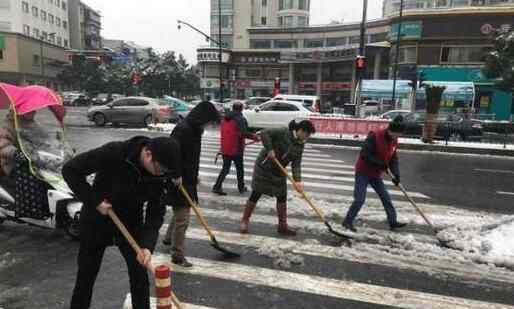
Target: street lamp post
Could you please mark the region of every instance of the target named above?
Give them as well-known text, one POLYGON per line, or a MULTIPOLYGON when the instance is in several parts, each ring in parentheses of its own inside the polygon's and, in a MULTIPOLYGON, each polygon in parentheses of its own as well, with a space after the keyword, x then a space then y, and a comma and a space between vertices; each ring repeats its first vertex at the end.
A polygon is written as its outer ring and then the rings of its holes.
POLYGON ((222 24, 221 18, 222 20, 221 9, 221 0, 218 0, 218 27, 219 31, 218 40, 220 44, 218 44, 219 48, 219 81, 220 85, 219 89, 220 103, 223 104, 223 93, 224 89, 223 80, 223 74, 222 69, 223 65, 222 56, 222 38, 221 40, 222 34, 222 27, 221 22, 222 24))
MULTIPOLYGON (((40 61, 41 69, 42 83, 44 83, 44 86, 47 86, 47 83, 45 79, 45 65, 43 49, 43 42, 44 42, 46 38, 43 36, 41 36, 39 37, 40 41, 40 61)), ((48 36, 53 36, 57 33, 54 32, 53 33, 49 33, 48 36)))
MULTIPOLYGON (((367 16, 368 0, 363 0, 363 9, 361 26, 360 30, 360 34, 359 55, 357 56, 365 57, 366 51, 365 45, 366 25, 367 16)), ((360 117, 361 107, 361 101, 362 83, 363 75, 366 73, 361 71, 356 68, 354 69, 357 70, 356 76, 358 88, 356 92, 355 106, 356 110, 356 114, 360 117)))
MULTIPOLYGON (((217 45, 219 46, 219 67, 220 75, 219 73, 220 85, 220 97, 222 103, 222 98, 223 94, 222 85, 223 80, 222 71, 222 53, 221 32, 221 20, 220 20, 219 21, 219 33, 220 35, 218 40, 216 40, 211 37, 202 31, 190 24, 186 22, 179 20, 177 20, 178 25, 178 29, 180 30, 182 25, 185 25, 203 36, 204 36, 207 41, 207 42, 211 41, 217 45)), ((218 9, 219 9, 219 13, 218 17, 221 19, 221 4, 219 4, 218 9)))
POLYGON ((398 67, 399 55, 399 51, 401 36, 402 30, 403 12, 403 8, 404 0, 401 0, 400 4, 400 8, 398 26, 398 30, 396 41, 396 46, 395 59, 393 73, 393 79, 392 100, 391 104, 395 104, 395 109, 399 109, 396 103, 396 91, 397 75, 398 67))

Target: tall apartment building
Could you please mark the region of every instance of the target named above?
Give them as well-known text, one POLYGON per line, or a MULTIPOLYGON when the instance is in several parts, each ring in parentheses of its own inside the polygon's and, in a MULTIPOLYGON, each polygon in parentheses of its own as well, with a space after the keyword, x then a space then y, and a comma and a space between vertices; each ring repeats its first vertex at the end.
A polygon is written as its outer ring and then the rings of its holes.
MULTIPOLYGON (((408 11, 430 9, 442 9, 440 10, 455 8, 477 7, 508 6, 514 4, 514 0, 404 0, 404 10, 408 11)), ((383 14, 385 18, 399 13, 399 11, 401 0, 384 0, 383 5, 383 14)))
POLYGON ((70 24, 70 31, 71 47, 75 50, 93 50, 102 48, 100 33, 101 29, 101 16, 99 12, 90 7, 78 0, 69 0, 70 4, 69 16, 70 24))
POLYGON ((309 23, 310 0, 211 0, 211 36, 218 41, 219 35, 220 11, 219 9, 221 4, 221 42, 228 48, 249 48, 249 43, 247 29, 253 27, 307 27, 309 23))

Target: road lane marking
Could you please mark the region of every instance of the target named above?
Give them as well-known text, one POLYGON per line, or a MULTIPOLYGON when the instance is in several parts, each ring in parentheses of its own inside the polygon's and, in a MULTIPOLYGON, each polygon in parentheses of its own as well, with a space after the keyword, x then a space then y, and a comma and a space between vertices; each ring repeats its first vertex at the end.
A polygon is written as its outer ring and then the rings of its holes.
MULTIPOLYGON (((317 276, 294 273, 280 270, 215 261, 192 257, 188 258, 194 266, 190 268, 185 268, 174 266, 174 272, 201 276, 236 282, 286 290, 309 294, 362 302, 386 306, 392 306, 409 309, 429 308, 436 309, 505 309, 514 307, 506 305, 472 300, 429 293, 419 292, 342 280, 330 279, 317 276)), ((168 254, 155 254, 152 260, 154 264, 169 263, 171 258, 168 254)))
POLYGON ((514 196, 514 192, 507 192, 501 191, 497 191, 497 194, 502 195, 514 196))
MULTIPOLYGON (((311 188, 332 189, 336 190, 340 190, 353 191, 355 187, 346 185, 339 184, 335 184, 321 183, 317 182, 303 181, 307 191, 311 188)), ((199 173, 200 176, 208 178, 213 178, 217 179, 219 173, 213 173, 201 171, 199 173)), ((426 199, 430 199, 430 197, 418 192, 409 192, 409 195, 414 198, 426 199)), ((389 190, 389 195, 401 196, 405 196, 402 192, 398 190, 389 190)), ((227 175, 226 179, 237 179, 235 175, 227 175)), ((253 177, 249 176, 244 176, 245 181, 251 181, 253 177)), ((373 188, 368 188, 366 192, 374 192, 373 188)), ((352 177, 351 181, 349 180, 348 182, 353 182, 354 180, 352 177)), ((292 186, 289 184, 290 188, 292 186)))
POLYGON ((505 174, 510 174, 514 175, 514 171, 505 170, 489 169, 474 169, 475 171, 484 172, 496 173, 505 174))

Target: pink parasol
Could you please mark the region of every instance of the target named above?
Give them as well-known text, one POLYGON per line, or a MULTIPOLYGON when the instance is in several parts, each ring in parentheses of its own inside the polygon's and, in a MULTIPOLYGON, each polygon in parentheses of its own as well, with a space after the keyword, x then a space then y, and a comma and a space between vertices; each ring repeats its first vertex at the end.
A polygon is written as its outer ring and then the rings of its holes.
POLYGON ((34 86, 20 87, 4 83, 0 83, 0 109, 4 109, 13 106, 17 115, 21 115, 42 109, 48 107, 54 114, 62 125, 65 114, 65 108, 63 105, 61 100, 54 91, 42 86, 34 86))

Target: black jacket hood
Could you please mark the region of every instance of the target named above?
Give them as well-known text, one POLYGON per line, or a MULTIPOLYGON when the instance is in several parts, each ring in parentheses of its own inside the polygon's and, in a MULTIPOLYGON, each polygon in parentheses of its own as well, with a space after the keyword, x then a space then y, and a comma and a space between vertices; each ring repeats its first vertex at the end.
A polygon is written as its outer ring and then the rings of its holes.
POLYGON ((212 121, 219 121, 220 116, 214 105, 209 102, 205 101, 200 103, 190 111, 188 115, 185 120, 193 127, 196 129, 200 129, 204 125, 212 121))

